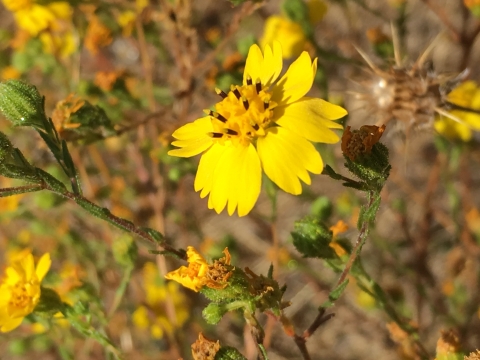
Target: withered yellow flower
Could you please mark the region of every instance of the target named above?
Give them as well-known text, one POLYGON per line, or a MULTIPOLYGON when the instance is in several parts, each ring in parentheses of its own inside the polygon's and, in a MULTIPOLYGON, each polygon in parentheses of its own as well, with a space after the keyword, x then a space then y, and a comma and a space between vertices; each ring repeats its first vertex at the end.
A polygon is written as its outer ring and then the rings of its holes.
POLYGON ((198 253, 196 249, 191 246, 187 247, 187 259, 189 266, 181 266, 180 268, 165 275, 165 278, 176 281, 182 285, 192 290, 197 292, 204 286, 215 289, 224 289, 227 285, 227 281, 232 274, 232 270, 230 266, 231 257, 226 247, 224 250, 225 257, 214 261, 211 265, 207 263, 205 259, 198 253))
POLYGON ((28 253, 20 260, 12 264, 6 268, 5 275, 0 284, 0 332, 8 332, 18 327, 26 316, 33 312, 40 299, 41 291, 40 284, 50 267, 51 263, 50 255, 47 253, 42 256, 35 267, 33 255, 28 253))
POLYGON ((190 289, 197 292, 204 286, 206 279, 207 281, 206 275, 208 271, 208 264, 204 258, 198 253, 194 247, 188 245, 187 250, 187 260, 189 264, 188 267, 182 265, 180 268, 165 275, 165 278, 168 279, 173 280, 190 289))
POLYGON ((350 131, 351 126, 347 126, 342 137, 341 149, 344 155, 350 158, 353 162, 359 155, 368 154, 371 152, 373 146, 378 142, 382 135, 385 130, 386 126, 384 124, 380 127, 373 125, 364 125, 358 130, 350 131))

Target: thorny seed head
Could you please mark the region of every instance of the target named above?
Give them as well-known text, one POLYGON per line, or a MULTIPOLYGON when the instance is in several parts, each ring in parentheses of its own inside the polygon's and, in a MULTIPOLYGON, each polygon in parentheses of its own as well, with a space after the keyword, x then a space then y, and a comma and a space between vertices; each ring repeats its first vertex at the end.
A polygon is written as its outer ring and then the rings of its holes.
POLYGON ((440 112, 444 115, 448 114, 451 104, 446 99, 448 93, 456 87, 468 75, 467 71, 452 76, 435 72, 430 62, 424 61, 432 47, 431 45, 413 65, 404 65, 398 59, 396 64, 383 69, 376 66, 362 51, 358 50, 370 67, 369 73, 370 77, 359 82, 363 89, 362 92, 355 92, 356 98, 365 103, 367 110, 376 114, 377 118, 377 124, 385 124, 392 120, 396 120, 406 132, 413 128, 426 128, 432 126, 436 113, 440 112))

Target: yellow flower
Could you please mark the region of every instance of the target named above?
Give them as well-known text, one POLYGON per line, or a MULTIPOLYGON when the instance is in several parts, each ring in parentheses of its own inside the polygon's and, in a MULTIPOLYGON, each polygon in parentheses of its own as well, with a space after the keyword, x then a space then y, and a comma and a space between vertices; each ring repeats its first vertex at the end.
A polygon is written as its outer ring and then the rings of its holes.
POLYGON ((14 12, 14 17, 19 28, 27 31, 32 36, 37 36, 42 31, 47 29, 54 30, 58 30, 62 27, 60 22, 65 21, 70 22, 72 10, 68 2, 55 2, 44 6, 39 4, 33 3, 29 6, 14 12))
POLYGON ((89 24, 87 28, 85 37, 84 42, 85 47, 91 54, 95 55, 99 52, 99 48, 104 47, 108 45, 112 42, 112 38, 110 29, 101 22, 97 16, 92 16, 90 19, 89 24))
POLYGON ((9 11, 13 12, 28 8, 31 6, 32 1, 30 0, 2 0, 2 1, 4 5, 9 11))
POLYGON ((33 312, 39 301, 41 292, 40 287, 41 282, 48 271, 51 264, 50 255, 47 253, 42 256, 35 269, 33 254, 27 253, 24 258, 12 264, 6 269, 5 276, 0 284, 0 332, 7 332, 12 330, 20 325, 24 317, 33 312))
POLYGON ((263 36, 260 41, 262 47, 273 44, 274 41, 278 41, 281 45, 283 52, 282 54, 284 59, 288 59, 299 55, 304 50, 307 39, 301 26, 296 22, 282 16, 273 15, 273 16, 268 17, 265 23, 263 36))
POLYGON ((262 171, 284 191, 296 195, 302 192, 301 180, 307 184, 311 183, 309 172, 320 174, 323 169, 323 162, 319 154, 311 142, 336 143, 340 138, 330 129, 341 129, 342 126, 332 121, 347 115, 346 110, 321 99, 305 97, 313 83, 317 67, 317 59, 312 61, 307 52, 303 52, 291 65, 283 77, 275 83, 282 70, 282 51, 279 43, 275 42, 272 48, 266 45, 264 55, 256 44, 251 47, 246 62, 242 86, 232 86, 228 94, 216 88, 216 92, 224 99, 215 105, 215 111, 206 110, 209 116, 198 119, 176 130, 172 135, 176 140, 171 144, 180 148, 169 151, 169 155, 183 157, 192 157, 203 152, 196 176, 194 186, 202 198, 209 196, 208 207, 219 213, 227 206, 229 215, 232 215, 237 207, 239 217, 248 214, 253 207, 260 193, 262 171))
MULTIPOLYGON (((445 116, 441 116, 437 118, 434 124, 435 129, 441 134, 449 138, 458 138, 465 142, 470 140, 472 136, 472 129, 476 130, 480 130, 480 114, 470 112, 455 110, 448 111, 452 116, 461 121, 462 122, 456 121, 445 116)), ((447 100, 451 103, 465 108, 469 108, 475 110, 480 110, 480 89, 474 81, 466 81, 457 87, 448 94, 447 100)))
POLYGON ((0 79, 3 80, 13 79, 17 79, 19 78, 21 74, 17 69, 12 66, 7 66, 3 68, 2 67, 0 74, 0 79))
POLYGON ((149 329, 154 338, 162 338, 166 333, 171 335, 176 328, 180 328, 189 318, 189 313, 185 296, 181 293, 179 285, 173 282, 166 283, 159 277, 157 268, 155 264, 150 262, 145 264, 143 271, 143 278, 146 295, 145 300, 145 304, 138 307, 134 312, 132 316, 133 323, 140 329, 149 329), (176 323, 172 323, 167 316, 166 309, 166 302, 168 298, 172 301, 175 309, 175 317, 176 323))
POLYGON ((73 32, 68 32, 63 33, 49 32, 45 32, 41 33, 39 37, 42 43, 44 53, 54 54, 62 58, 65 58, 74 53, 77 47, 76 41, 73 32))
POLYGON ((189 267, 181 266, 180 268, 165 275, 165 278, 168 279, 173 280, 190 289, 197 292, 203 287, 206 281, 206 277, 208 270, 209 265, 203 257, 190 245, 187 249, 187 260, 189 264, 189 267))
MULTIPOLYGON (((278 41, 281 45, 283 52, 282 54, 284 59, 289 59, 298 56, 305 48, 308 41, 303 29, 300 24, 291 20, 285 16, 271 15, 265 22, 263 36, 260 41, 261 46, 271 45, 275 42, 278 41)), ((312 0, 307 3, 309 20, 310 24, 314 25, 320 21, 324 16, 327 10, 327 6, 322 0, 312 0)))

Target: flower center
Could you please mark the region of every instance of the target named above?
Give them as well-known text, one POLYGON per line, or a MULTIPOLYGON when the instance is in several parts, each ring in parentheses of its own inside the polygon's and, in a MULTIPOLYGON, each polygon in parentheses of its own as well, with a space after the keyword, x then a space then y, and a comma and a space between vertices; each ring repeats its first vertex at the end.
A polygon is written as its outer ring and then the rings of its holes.
POLYGON ((272 94, 268 91, 268 87, 262 85, 259 81, 254 84, 251 79, 247 79, 247 85, 239 86, 232 86, 228 94, 216 88, 216 93, 224 99, 215 105, 216 112, 205 109, 205 113, 213 117, 212 122, 214 131, 209 135, 220 142, 224 142, 228 140, 235 144, 240 144, 246 146, 256 137, 265 136, 265 130, 271 123, 273 115, 273 109, 278 105, 273 101, 271 101, 272 94))
POLYGON ((11 315, 16 315, 21 316, 21 314, 27 314, 31 312, 38 302, 40 293, 40 289, 38 284, 33 284, 20 282, 11 287, 11 295, 10 299, 8 303, 10 310, 11 315), (38 286, 38 289, 33 288, 38 286))

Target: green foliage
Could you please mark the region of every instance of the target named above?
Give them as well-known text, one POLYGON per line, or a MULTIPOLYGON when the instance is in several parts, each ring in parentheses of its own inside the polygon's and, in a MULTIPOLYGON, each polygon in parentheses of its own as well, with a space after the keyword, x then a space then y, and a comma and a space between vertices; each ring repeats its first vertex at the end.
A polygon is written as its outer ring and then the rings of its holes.
POLYGON ((291 234, 293 239, 293 243, 297 250, 305 257, 313 257, 327 259, 331 259, 336 257, 334 250, 329 245, 332 239, 332 231, 318 219, 309 216, 301 220, 295 222, 294 230, 291 234))
POLYGON ((328 297, 328 301, 324 302, 321 306, 320 309, 327 308, 333 306, 335 302, 336 302, 343 293, 347 286, 350 280, 346 279, 341 283, 329 293, 328 297))
POLYGON ((244 360, 248 359, 246 358, 236 349, 232 347, 221 347, 219 351, 215 354, 214 360, 244 360))
POLYGON ((35 86, 26 83, 18 80, 9 80, 0 83, 0 111, 4 114, 7 119, 11 121, 14 126, 32 126, 38 128, 42 128, 44 123, 45 116, 44 111, 44 100, 40 95, 35 86))

